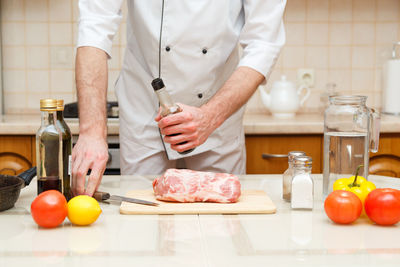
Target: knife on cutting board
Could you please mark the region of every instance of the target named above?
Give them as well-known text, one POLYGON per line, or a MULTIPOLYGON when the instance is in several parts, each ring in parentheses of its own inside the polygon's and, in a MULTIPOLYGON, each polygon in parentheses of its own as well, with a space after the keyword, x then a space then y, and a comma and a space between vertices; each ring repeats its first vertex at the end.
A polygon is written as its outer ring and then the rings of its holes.
POLYGON ((110 194, 106 192, 96 191, 93 196, 96 200, 101 201, 109 200, 118 201, 122 201, 139 204, 146 205, 157 206, 160 204, 153 202, 134 198, 126 197, 115 195, 110 195, 110 194))

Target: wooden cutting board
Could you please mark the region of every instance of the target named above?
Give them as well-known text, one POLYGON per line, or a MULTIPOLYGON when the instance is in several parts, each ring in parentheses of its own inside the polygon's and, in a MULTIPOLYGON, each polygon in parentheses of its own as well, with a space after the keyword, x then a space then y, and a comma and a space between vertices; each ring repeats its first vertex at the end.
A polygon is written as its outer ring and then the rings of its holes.
POLYGON ((150 206, 131 203, 126 202, 122 202, 120 209, 120 214, 267 214, 276 212, 276 206, 263 190, 243 190, 238 202, 226 204, 220 203, 187 203, 165 202, 156 200, 152 190, 134 190, 128 192, 126 196, 150 201, 159 203, 159 206, 150 206))

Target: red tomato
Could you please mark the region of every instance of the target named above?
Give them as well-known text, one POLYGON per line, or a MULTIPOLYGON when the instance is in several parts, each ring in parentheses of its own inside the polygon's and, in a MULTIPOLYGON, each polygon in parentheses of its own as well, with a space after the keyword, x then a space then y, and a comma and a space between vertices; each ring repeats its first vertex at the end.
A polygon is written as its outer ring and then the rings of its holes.
POLYGON ((376 189, 369 193, 365 201, 365 210, 367 215, 371 220, 377 224, 382 225, 391 225, 395 224, 400 221, 400 191, 395 189, 389 188, 380 188, 376 189))
POLYGON ((47 228, 51 228, 55 227, 59 225, 63 222, 67 215, 67 202, 63 194, 56 190, 48 190, 38 195, 34 200, 31 205, 31 213, 34 220, 38 225, 47 228))
POLYGON ((348 224, 354 222, 361 215, 362 209, 362 203, 360 199, 353 192, 341 190, 336 190, 329 194, 324 203, 324 208, 327 215, 330 219, 336 223, 343 224, 348 224))

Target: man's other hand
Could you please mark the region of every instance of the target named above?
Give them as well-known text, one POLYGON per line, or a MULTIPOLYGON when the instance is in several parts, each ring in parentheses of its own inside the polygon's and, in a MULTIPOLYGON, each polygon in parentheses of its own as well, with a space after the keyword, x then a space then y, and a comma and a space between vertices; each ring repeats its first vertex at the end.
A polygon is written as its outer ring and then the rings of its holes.
POLYGON ((108 159, 108 148, 106 140, 104 138, 81 134, 76 144, 73 149, 72 154, 72 190, 75 196, 84 194, 87 195, 92 196, 97 189, 101 181, 108 159), (85 188, 86 176, 89 169, 91 170, 86 189, 85 188))

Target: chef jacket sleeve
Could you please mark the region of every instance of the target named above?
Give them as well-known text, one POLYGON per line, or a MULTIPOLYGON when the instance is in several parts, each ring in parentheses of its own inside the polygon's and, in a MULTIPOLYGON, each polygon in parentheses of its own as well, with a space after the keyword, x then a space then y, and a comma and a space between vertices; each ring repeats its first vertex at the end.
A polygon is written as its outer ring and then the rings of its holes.
POLYGON ((121 8, 123 0, 79 0, 79 10, 80 14, 79 18, 77 47, 90 46, 104 50, 108 55, 110 59, 111 56, 112 40, 118 30, 122 17, 121 8))
POLYGON ((239 66, 246 66, 254 69, 264 75, 267 79, 279 55, 281 49, 285 42, 285 33, 283 23, 283 15, 286 3, 286 0, 244 0, 245 23, 241 32, 239 42, 243 49, 242 57, 239 63, 239 66))

